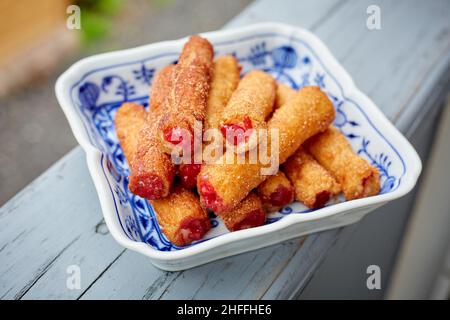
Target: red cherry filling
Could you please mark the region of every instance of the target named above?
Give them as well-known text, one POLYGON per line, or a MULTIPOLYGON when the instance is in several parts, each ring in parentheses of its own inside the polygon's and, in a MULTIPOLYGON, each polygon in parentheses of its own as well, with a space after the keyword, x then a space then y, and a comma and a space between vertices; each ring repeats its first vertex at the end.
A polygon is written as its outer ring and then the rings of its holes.
POLYGON ((199 193, 201 196, 202 201, 205 207, 217 213, 225 211, 226 208, 224 204, 222 199, 218 196, 212 185, 208 182, 204 180, 203 180, 199 182, 199 193))
POLYGON ((183 240, 186 244, 200 239, 204 236, 209 229, 209 224, 204 219, 192 218, 188 218, 180 225, 180 232, 183 240))
POLYGON ((320 192, 316 195, 316 199, 313 205, 313 208, 318 208, 323 207, 330 198, 330 193, 327 191, 325 190, 320 192))
POLYGON ((164 184, 162 179, 158 176, 151 174, 147 174, 145 175, 141 175, 130 181, 129 189, 135 194, 150 200, 154 200, 159 199, 164 195, 164 184))
POLYGON ((273 205, 274 206, 284 206, 288 204, 292 201, 293 195, 293 190, 282 185, 279 185, 274 192, 271 193, 269 199, 269 203, 273 205))
POLYGON ((197 183, 197 177, 199 173, 201 168, 201 164, 186 164, 184 165, 180 165, 179 170, 179 175, 181 179, 181 183, 183 187, 190 189, 195 188, 195 187, 197 183))
POLYGON ((265 213, 261 209, 257 209, 248 213, 246 217, 241 221, 234 226, 232 231, 234 231, 246 229, 255 227, 263 225, 265 221, 265 213))
POLYGON ((238 124, 234 123, 230 124, 223 124, 220 129, 223 135, 231 145, 232 144, 235 146, 239 145, 239 144, 247 142, 252 132, 253 127, 251 119, 247 115, 243 120, 243 124, 238 124))
POLYGON ((188 150, 189 146, 193 151, 194 140, 192 131, 177 127, 175 128, 169 128, 171 127, 164 129, 163 134, 164 140, 174 145, 179 145, 182 147, 183 151, 188 150))

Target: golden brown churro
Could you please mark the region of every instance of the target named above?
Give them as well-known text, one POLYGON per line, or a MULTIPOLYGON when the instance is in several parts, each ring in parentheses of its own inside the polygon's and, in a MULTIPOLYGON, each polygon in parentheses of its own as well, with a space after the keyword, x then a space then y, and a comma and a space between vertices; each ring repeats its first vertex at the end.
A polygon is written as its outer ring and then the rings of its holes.
POLYGON ((118 110, 115 117, 115 126, 120 145, 130 168, 133 162, 138 145, 138 139, 139 133, 146 120, 147 114, 143 106, 133 103, 124 103, 118 110))
POLYGON ((256 227, 264 224, 266 219, 266 215, 263 209, 261 201, 259 197, 253 192, 252 192, 240 203, 231 211, 222 213, 220 217, 224 223, 228 230, 233 231, 256 227))
POLYGON ((154 112, 163 110, 165 105, 167 105, 167 100, 171 88, 173 83, 175 66, 174 63, 163 68, 156 74, 151 87, 150 98, 150 111, 154 112))
POLYGON ((159 134, 164 152, 169 154, 173 151, 173 147, 181 144, 182 150, 186 150, 192 147, 195 121, 204 121, 206 111, 210 77, 213 63, 213 49, 209 41, 199 36, 191 36, 188 41, 184 46, 174 72, 173 85, 168 96, 168 103, 158 124, 159 134))
POLYGON ((275 104, 275 109, 277 109, 284 104, 290 99, 294 96, 296 91, 289 86, 285 84, 279 83, 277 86, 275 104))
POLYGON ((201 206, 197 195, 192 192, 181 187, 175 187, 173 191, 165 198, 158 200, 152 200, 150 201, 156 213, 158 222, 161 227, 164 234, 172 243, 178 246, 183 246, 197 240, 201 239, 211 227, 209 218, 207 213, 201 206))
POLYGON ((240 67, 235 57, 231 56, 218 57, 214 62, 214 64, 208 99, 207 108, 204 126, 205 126, 205 130, 212 128, 219 128, 220 121, 224 110, 230 98, 237 87, 240 79, 240 67))
POLYGON ((129 178, 129 190, 135 194, 147 199, 159 199, 165 197, 169 194, 170 188, 172 184, 175 172, 175 168, 170 157, 161 150, 160 141, 157 136, 157 120, 159 116, 157 113, 149 112, 146 120, 139 134, 136 153, 131 168, 131 174, 129 178))
POLYGON ((380 179, 378 170, 361 157, 354 153, 350 144, 342 133, 336 127, 331 127, 324 132, 313 137, 305 143, 305 149, 309 151, 321 165, 333 174, 341 185, 346 199, 349 200, 375 195, 379 193, 380 189, 380 179))
POLYGON ((222 115, 222 119, 220 124, 222 133, 227 143, 233 147, 235 146, 238 153, 244 152, 256 147, 258 140, 257 129, 267 128, 266 119, 272 112, 274 103, 276 84, 274 79, 268 74, 262 71, 256 70, 246 74, 239 83, 237 88, 232 95, 222 115))
POLYGON ((294 186, 296 199, 302 202, 309 208, 318 208, 324 206, 329 199, 341 191, 341 186, 329 172, 323 167, 308 153, 301 147, 283 164, 283 170, 294 186))

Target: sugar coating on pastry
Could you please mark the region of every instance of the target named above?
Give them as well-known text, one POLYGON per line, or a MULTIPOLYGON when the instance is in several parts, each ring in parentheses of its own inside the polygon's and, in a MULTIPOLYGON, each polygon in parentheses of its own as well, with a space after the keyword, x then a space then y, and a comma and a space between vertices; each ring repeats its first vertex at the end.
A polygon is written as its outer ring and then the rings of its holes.
POLYGON ((211 227, 209 218, 207 213, 200 205, 198 196, 192 191, 176 186, 167 197, 157 200, 150 200, 156 214, 158 222, 161 227, 164 234, 172 243, 178 246, 183 246, 200 239, 209 231, 211 227))
POLYGON ((220 217, 224 223, 228 230, 233 231, 241 230, 256 227, 264 224, 266 219, 266 215, 263 209, 261 201, 259 197, 253 192, 244 199, 234 209, 227 212, 222 213, 220 217))
POLYGON ((336 128, 332 126, 324 132, 313 137, 305 143, 305 147, 314 157, 318 162, 335 176, 337 180, 342 186, 343 192, 346 199, 349 200, 372 196, 378 194, 380 190, 380 176, 378 170, 364 159, 356 154, 352 149, 350 144, 342 133, 336 128))
POLYGON ((322 166, 307 152, 301 147, 284 163, 284 164, 282 169, 293 184, 295 191, 296 200, 300 201, 310 208, 318 208, 324 206, 333 196, 338 194, 341 190, 341 186, 332 175, 322 166))

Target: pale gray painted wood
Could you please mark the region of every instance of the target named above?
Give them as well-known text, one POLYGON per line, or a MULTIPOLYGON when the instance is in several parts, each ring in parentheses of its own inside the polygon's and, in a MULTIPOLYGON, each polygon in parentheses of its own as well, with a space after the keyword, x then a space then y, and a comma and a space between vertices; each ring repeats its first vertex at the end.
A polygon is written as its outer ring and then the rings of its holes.
POLYGON ((105 298, 122 299, 134 298, 151 299, 169 299, 224 298, 255 298, 262 295, 264 291, 268 288, 296 252, 301 247, 301 243, 298 239, 281 244, 269 247, 246 254, 228 258, 181 272, 157 272, 142 255, 132 254, 128 251, 109 269, 103 278, 99 279, 82 298, 85 299, 94 298, 106 293, 105 298), (139 268, 138 273, 130 272, 123 275, 124 271, 133 266, 146 264, 149 266, 139 268), (210 296, 213 290, 215 294, 210 296))
POLYGON ((325 254, 334 244, 341 232, 342 228, 331 230, 327 232, 312 234, 307 237, 303 245, 302 250, 298 250, 289 263, 283 270, 271 287, 267 290, 261 298, 264 299, 295 299, 296 297, 307 284, 325 257, 325 254), (304 261, 312 261, 311 267, 307 268, 299 268, 303 265, 304 261))
POLYGON ((22 297, 39 298, 76 298, 80 293, 66 289, 67 267, 72 264, 78 264, 82 271, 82 286, 85 287, 99 275, 123 249, 110 237, 102 220, 100 206, 85 163, 85 153, 78 148, 68 154, 0 209, 0 297, 17 299, 22 297))
MULTIPOLYGON (((175 273, 161 271, 153 267, 145 257, 133 252, 125 251, 105 232, 97 197, 85 164, 84 153, 78 148, 61 160, 0 209, 0 298, 151 298, 291 298, 301 291, 339 234, 339 229, 309 236, 303 244, 296 240, 211 263, 188 271, 175 273), (82 290, 68 290, 65 285, 67 267, 70 263, 81 266, 82 290)), ((233 27, 263 21, 280 21, 309 28, 319 35, 354 78, 356 82, 403 131, 412 125, 417 116, 427 114, 420 107, 426 105, 430 108, 437 104, 429 102, 440 99, 436 84, 444 83, 450 60, 450 20, 448 16, 450 2, 441 0, 432 2, 412 1, 298 1, 292 0, 278 1, 262 0, 253 4, 225 27, 233 27), (366 9, 369 4, 379 4, 382 9, 382 30, 370 31, 365 28, 366 9)))

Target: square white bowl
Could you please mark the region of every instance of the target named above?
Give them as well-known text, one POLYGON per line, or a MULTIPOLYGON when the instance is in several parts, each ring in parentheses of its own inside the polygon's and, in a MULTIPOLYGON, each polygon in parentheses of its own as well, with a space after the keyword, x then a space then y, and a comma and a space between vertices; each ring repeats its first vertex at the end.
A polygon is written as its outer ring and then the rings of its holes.
POLYGON ((102 54, 84 59, 76 63, 60 76, 56 84, 56 95, 77 140, 86 152, 88 166, 98 194, 106 223, 113 237, 123 246, 148 256, 153 264, 164 270, 182 270, 231 255, 263 247, 306 234, 349 224, 360 220, 364 215, 387 202, 405 195, 413 188, 421 171, 421 162, 415 150, 399 131, 395 128, 370 99, 356 88, 351 78, 318 38, 306 30, 279 23, 265 23, 234 29, 201 34, 213 43, 216 55, 234 54, 243 68, 243 73, 253 69, 261 69, 272 74, 278 81, 286 83, 296 88, 311 84, 320 86, 328 95, 336 108, 337 114, 334 124, 347 136, 354 150, 380 170, 382 187, 381 194, 372 197, 344 202, 342 197, 335 198, 323 208, 311 211, 297 202, 268 217, 266 225, 260 227, 229 233, 218 218, 212 217, 212 230, 201 240, 182 248, 172 245, 161 232, 151 205, 145 200, 130 193, 127 187, 129 170, 116 137, 114 126, 115 111, 124 101, 133 101, 148 106, 149 87, 156 71, 176 60, 187 38, 157 43, 120 51, 102 54))

